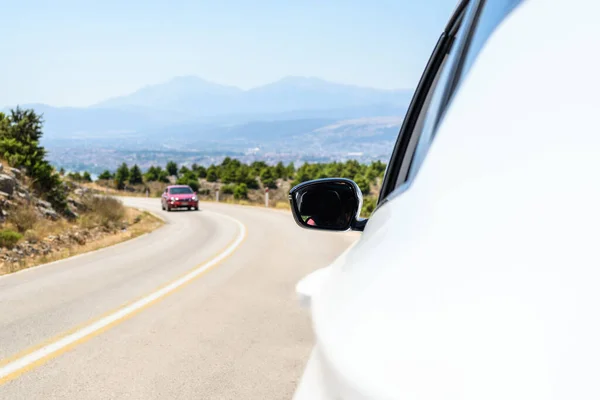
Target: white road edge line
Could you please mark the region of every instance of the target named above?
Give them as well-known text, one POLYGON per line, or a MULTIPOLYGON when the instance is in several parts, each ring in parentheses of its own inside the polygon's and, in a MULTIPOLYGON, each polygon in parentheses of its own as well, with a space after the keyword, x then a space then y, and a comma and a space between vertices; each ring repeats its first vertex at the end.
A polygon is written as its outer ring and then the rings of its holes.
POLYGON ((154 292, 130 305, 125 307, 79 330, 24 356, 15 360, 0 368, 0 380, 52 354, 57 352, 73 343, 94 333, 132 313, 142 308, 152 302, 163 297, 196 277, 233 253, 243 240, 246 234, 246 228, 239 220, 219 213, 219 215, 235 222, 239 228, 239 232, 236 240, 221 253, 219 255, 165 287, 154 292))
POLYGON ((29 273, 38 269, 58 264, 67 262, 90 255, 101 252, 109 251, 114 248, 119 246, 128 244, 145 237, 158 230, 164 227, 164 225, 169 222, 154 212, 147 209, 133 207, 131 208, 136 208, 141 211, 147 211, 162 221, 163 225, 154 230, 140 235, 136 237, 119 242, 109 246, 74 255, 69 257, 45 263, 2 275, 0 275, 0 280, 12 278, 20 274, 29 273))

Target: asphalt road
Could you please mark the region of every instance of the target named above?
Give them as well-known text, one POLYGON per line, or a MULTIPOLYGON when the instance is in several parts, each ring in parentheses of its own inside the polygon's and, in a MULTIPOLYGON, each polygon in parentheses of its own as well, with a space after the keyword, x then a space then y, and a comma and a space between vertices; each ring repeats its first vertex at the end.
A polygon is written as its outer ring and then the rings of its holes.
POLYGON ((299 229, 287 213, 257 208, 202 203, 198 212, 167 212, 160 210, 159 199, 123 199, 129 205, 153 211, 167 221, 165 226, 143 237, 95 252, 0 278, 0 399, 283 399, 291 397, 312 346, 309 314, 298 306, 294 290, 296 282, 312 270, 327 265, 355 239, 355 235, 314 232, 299 229))

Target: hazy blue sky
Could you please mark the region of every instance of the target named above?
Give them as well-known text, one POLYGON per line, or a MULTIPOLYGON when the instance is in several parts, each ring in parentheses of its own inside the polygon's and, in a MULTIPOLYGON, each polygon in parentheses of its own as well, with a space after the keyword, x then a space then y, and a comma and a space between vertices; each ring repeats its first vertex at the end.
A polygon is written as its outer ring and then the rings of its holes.
POLYGON ((22 0, 5 2, 2 7, 0 54, 0 106, 38 102, 54 105, 84 106, 117 95, 126 94, 148 84, 163 82, 180 75, 195 75, 214 82, 249 88, 277 80, 287 75, 314 76, 337 82, 380 88, 405 88, 414 86, 437 38, 456 4, 457 0, 331 0, 327 1, 223 0, 204 1, 184 0, 159 1, 147 0, 22 0))

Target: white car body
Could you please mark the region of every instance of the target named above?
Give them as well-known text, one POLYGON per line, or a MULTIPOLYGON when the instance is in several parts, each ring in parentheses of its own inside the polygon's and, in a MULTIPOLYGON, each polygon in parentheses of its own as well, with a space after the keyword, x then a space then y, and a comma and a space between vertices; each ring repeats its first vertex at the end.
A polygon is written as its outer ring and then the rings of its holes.
POLYGON ((598 3, 591 1, 559 1, 525 0, 494 29, 451 100, 417 175, 407 190, 389 200, 374 212, 357 244, 320 275, 319 282, 302 282, 298 288, 309 299, 316 344, 294 398, 300 400, 417 399, 600 399, 600 120, 600 31, 598 3))

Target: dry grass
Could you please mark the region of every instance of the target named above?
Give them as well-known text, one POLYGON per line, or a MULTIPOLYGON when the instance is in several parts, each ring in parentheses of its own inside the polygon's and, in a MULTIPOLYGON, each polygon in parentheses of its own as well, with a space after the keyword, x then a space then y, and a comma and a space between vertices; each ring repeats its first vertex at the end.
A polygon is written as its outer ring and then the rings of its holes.
POLYGON ((11 210, 8 218, 8 222, 12 224, 20 233, 24 233, 24 232, 33 228, 39 218, 38 214, 37 214, 32 206, 26 205, 23 204, 14 208, 11 210))
POLYGON ((281 201, 275 203, 275 208, 278 209, 290 210, 291 212, 291 207, 289 201, 284 201, 286 202, 281 201))
POLYGON ((126 209, 120 200, 110 197, 106 197, 90 196, 85 199, 84 203, 86 210, 85 214, 80 218, 80 222, 83 227, 90 228, 96 226, 102 226, 108 228, 114 228, 121 224, 124 219, 126 213, 126 209))
MULTIPOLYGON (((41 256, 30 258, 14 264, 5 264, 0 267, 0 275, 16 272, 16 271, 59 260, 107 247, 132 239, 154 230, 163 225, 163 221, 152 214, 145 211, 129 208, 124 208, 124 219, 130 224, 128 229, 119 231, 116 233, 110 233, 97 240, 92 241, 82 245, 74 245, 70 247, 61 249, 48 255, 41 256)), ((72 225, 65 223, 62 224, 54 222, 55 225, 62 225, 51 228, 45 227, 47 230, 43 233, 56 234, 64 231, 72 225)))
MULTIPOLYGON (((124 190, 120 190, 95 183, 81 183, 81 185, 89 189, 91 189, 101 193, 120 196, 125 197, 146 197, 146 194, 144 190, 144 185, 137 185, 133 187, 134 191, 124 190)), ((149 197, 160 197, 163 192, 165 187, 170 184, 165 183, 155 182, 149 182, 145 185, 149 190, 149 197)))
POLYGON ((57 221, 53 221, 46 219, 41 219, 37 221, 29 235, 34 235, 39 240, 52 235, 57 235, 60 233, 65 231, 74 226, 74 225, 66 220, 62 219, 57 221))

